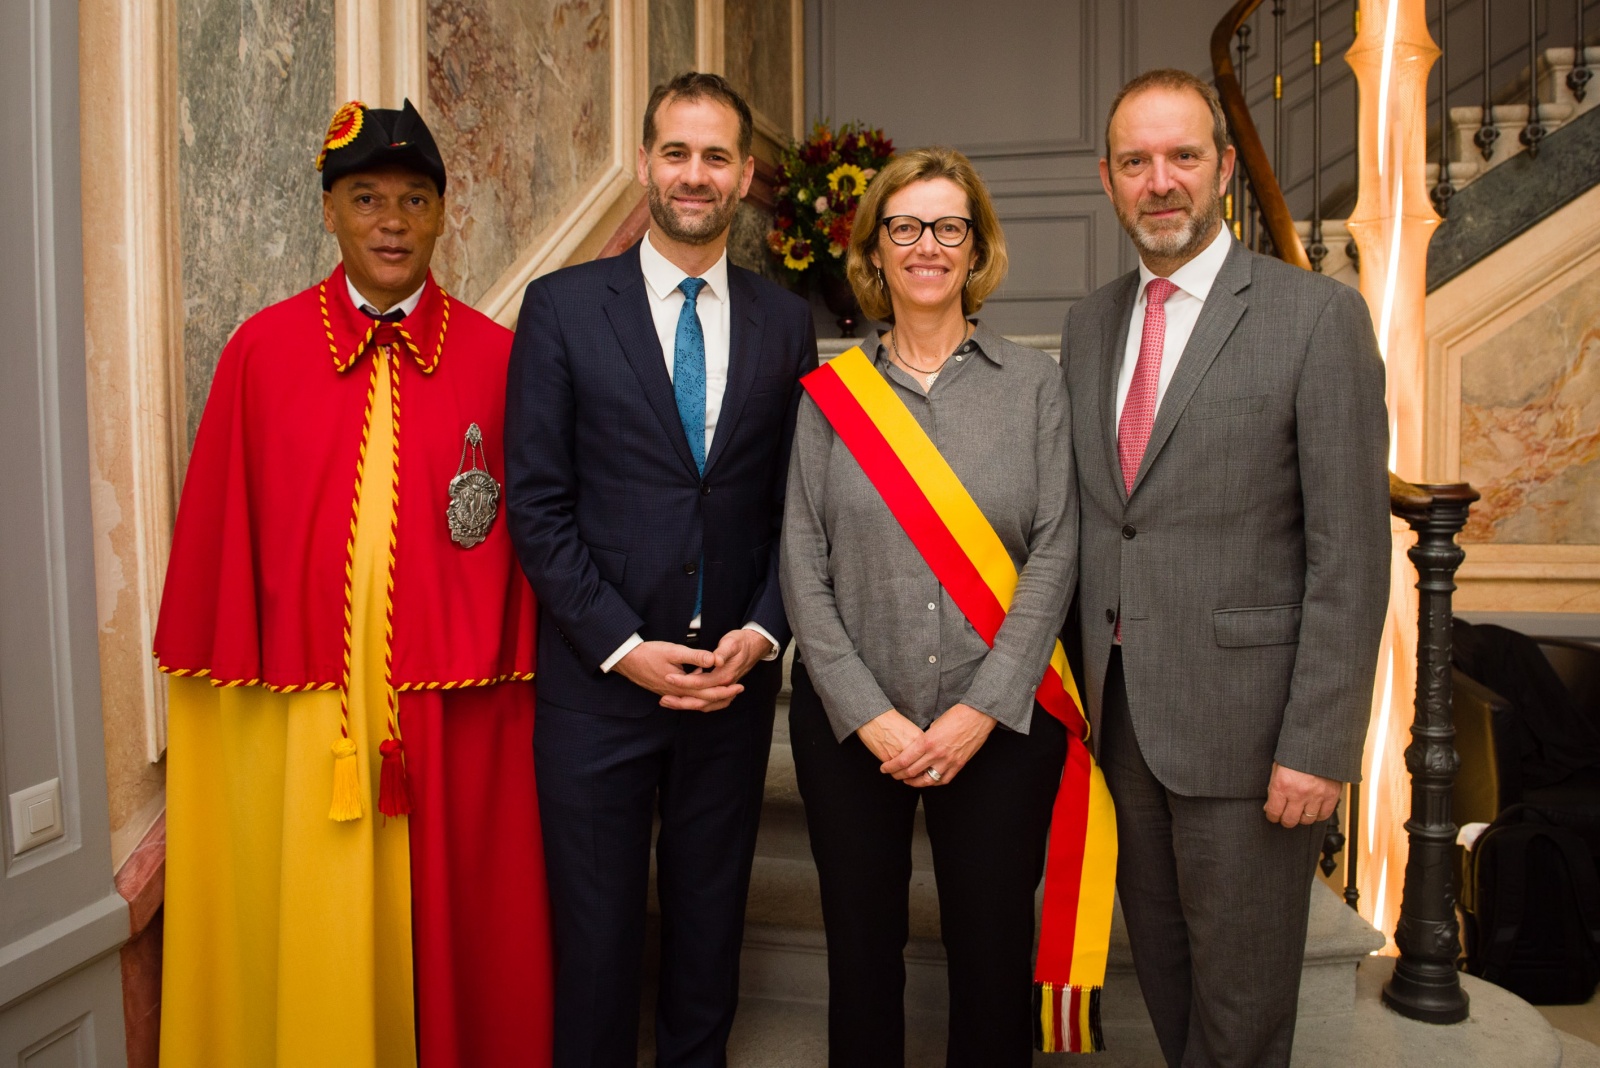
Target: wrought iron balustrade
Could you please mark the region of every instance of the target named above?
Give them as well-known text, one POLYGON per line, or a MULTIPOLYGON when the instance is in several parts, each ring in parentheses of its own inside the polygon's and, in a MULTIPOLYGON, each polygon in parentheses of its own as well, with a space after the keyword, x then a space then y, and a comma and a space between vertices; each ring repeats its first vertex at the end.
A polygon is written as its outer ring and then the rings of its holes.
MULTIPOLYGON (((1211 47, 1214 76, 1238 153, 1237 173, 1227 192, 1225 211, 1234 234, 1252 249, 1316 270, 1324 270, 1343 230, 1329 222, 1349 214, 1355 195, 1355 82, 1341 62, 1330 72, 1324 67, 1342 54, 1360 23, 1357 0, 1238 0, 1214 30, 1211 47)), ((1437 118, 1428 143, 1437 174, 1429 190, 1437 210, 1447 218, 1451 198, 1470 176, 1524 148, 1535 159, 1553 124, 1571 108, 1540 97, 1541 86, 1554 93, 1562 86, 1579 105, 1588 97, 1593 68, 1586 48, 1600 43, 1600 0, 1430 0, 1430 24, 1442 54, 1431 77, 1430 106, 1437 118), (1551 50, 1571 47, 1570 68, 1562 79, 1553 78, 1551 50), (1471 139, 1456 130, 1478 126, 1471 139)), ((1342 250, 1354 262, 1357 252, 1351 241, 1342 250)))

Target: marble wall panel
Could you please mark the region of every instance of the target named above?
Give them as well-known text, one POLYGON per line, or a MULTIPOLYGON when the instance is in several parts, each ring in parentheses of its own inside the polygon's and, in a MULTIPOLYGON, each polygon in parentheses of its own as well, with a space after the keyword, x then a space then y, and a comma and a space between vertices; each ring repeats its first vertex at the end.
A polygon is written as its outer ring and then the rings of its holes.
POLYGON ((747 99, 753 109, 765 117, 786 134, 791 131, 793 100, 793 54, 791 10, 788 0, 724 0, 724 74, 747 99))
POLYGON ((649 79, 651 88, 663 84, 679 74, 696 68, 696 0, 649 0, 649 79))
POLYGON ((323 276, 337 259, 337 246, 321 227, 319 178, 312 165, 335 105, 334 0, 177 0, 179 173, 184 321, 184 380, 189 441, 193 440, 219 352, 237 325, 260 308, 290 296, 323 276))
POLYGON ((730 229, 727 253, 730 262, 782 284, 786 284, 780 271, 773 261, 766 244, 766 236, 773 227, 773 214, 747 201, 739 205, 730 229))
POLYGON ((442 284, 465 300, 476 303, 541 232, 559 217, 569 200, 592 182, 611 157, 611 115, 612 28, 607 0, 428 0, 428 102, 424 115, 435 133, 449 173, 446 231, 435 252, 434 269, 442 284))
POLYGON ((1461 360, 1461 477, 1479 489, 1484 499, 1474 507, 1462 540, 1516 544, 1600 544, 1600 274, 1588 274, 1467 353, 1461 360))

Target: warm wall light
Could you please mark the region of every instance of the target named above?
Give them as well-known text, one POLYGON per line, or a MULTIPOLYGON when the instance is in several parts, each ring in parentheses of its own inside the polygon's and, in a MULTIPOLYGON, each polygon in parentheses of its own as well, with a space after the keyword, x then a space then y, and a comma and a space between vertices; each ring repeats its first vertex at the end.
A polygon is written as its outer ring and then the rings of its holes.
MULTIPOLYGON (((1346 57, 1359 85, 1359 200, 1348 227, 1360 251, 1361 291, 1370 308, 1387 369, 1392 470, 1411 481, 1423 481, 1423 391, 1427 246, 1440 220, 1426 193, 1425 166, 1427 79, 1439 51, 1428 31, 1424 0, 1360 0, 1359 31, 1346 57)), ((1361 824, 1357 848, 1361 913, 1392 940, 1408 846, 1403 824, 1409 813, 1409 790, 1404 754, 1413 721, 1417 640, 1416 575, 1404 553, 1415 540, 1405 523, 1393 520, 1391 606, 1380 653, 1361 792, 1361 824)))

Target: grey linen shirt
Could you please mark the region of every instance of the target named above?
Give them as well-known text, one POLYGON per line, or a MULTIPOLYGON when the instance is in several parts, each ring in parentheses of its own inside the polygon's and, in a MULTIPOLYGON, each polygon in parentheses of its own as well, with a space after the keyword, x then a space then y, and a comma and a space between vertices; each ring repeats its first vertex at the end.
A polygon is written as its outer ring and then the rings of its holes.
POLYGON ((1071 450, 1070 411, 1063 372, 1047 354, 1011 343, 979 322, 971 339, 950 358, 927 394, 876 345, 875 362, 989 520, 1019 571, 1018 589, 991 650, 940 583, 811 397, 802 398, 793 445, 781 547, 780 571, 784 601, 802 659, 840 741, 891 708, 924 728, 955 703, 966 703, 1019 734, 1029 732, 1035 693, 1064 619, 1076 580, 1078 500, 1071 450))

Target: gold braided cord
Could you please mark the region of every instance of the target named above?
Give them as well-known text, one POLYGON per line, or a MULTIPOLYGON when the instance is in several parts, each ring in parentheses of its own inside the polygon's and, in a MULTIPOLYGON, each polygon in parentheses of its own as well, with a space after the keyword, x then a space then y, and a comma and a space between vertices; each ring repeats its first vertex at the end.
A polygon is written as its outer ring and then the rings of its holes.
POLYGON ((439 690, 451 690, 486 687, 508 682, 530 682, 535 680, 536 672, 512 672, 495 677, 473 680, 438 681, 421 683, 403 683, 394 688, 400 692, 413 692, 439 690))
POLYGON ((400 740, 396 692, 393 685, 395 563, 396 563, 400 497, 401 428, 400 423, 400 363, 391 347, 385 347, 383 352, 389 363, 392 432, 391 503, 386 574, 385 632, 385 688, 387 701, 389 738, 400 740))
POLYGON ((366 408, 359 452, 346 553, 344 595, 344 627, 342 645, 342 674, 340 686, 340 729, 342 738, 349 739, 349 699, 348 694, 352 671, 353 599, 354 565, 357 523, 370 435, 379 369, 377 360, 379 356, 375 354, 367 394, 366 408))
POLYGON ((443 286, 438 286, 442 308, 440 330, 434 352, 430 361, 425 363, 420 349, 403 323, 395 323, 404 342, 417 364, 424 374, 432 374, 437 367, 441 358, 450 319, 450 301, 447 293, 443 286))
MULTIPOLYGON (((214 678, 209 668, 192 669, 171 667, 158 661, 158 671, 176 677, 189 677, 208 680, 214 687, 229 688, 243 686, 258 686, 276 693, 288 693, 335 690, 340 686, 335 682, 313 682, 286 684, 267 683, 260 679, 245 679, 223 680, 214 678)), ((511 672, 492 677, 478 679, 399 683, 392 688, 397 692, 416 692, 481 688, 509 682, 531 682, 536 680, 536 672, 511 672)))
POLYGON ((157 658, 157 667, 159 672, 176 677, 188 677, 208 680, 212 686, 220 688, 233 688, 245 686, 258 686, 276 693, 287 693, 334 690, 338 684, 333 682, 313 682, 282 684, 267 683, 258 678, 226 680, 215 678, 209 668, 190 669, 173 667, 163 663, 157 658))
MULTIPOLYGON (((341 373, 349 369, 372 344, 379 322, 374 320, 348 357, 341 357, 331 322, 326 293, 327 283, 325 279, 318 287, 319 309, 335 370, 341 373)), ((402 322, 394 323, 407 349, 421 371, 430 375, 435 371, 441 359, 450 321, 450 300, 443 286, 437 286, 441 300, 441 324, 432 356, 425 359, 419 346, 402 322)))

